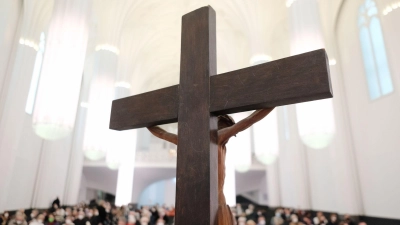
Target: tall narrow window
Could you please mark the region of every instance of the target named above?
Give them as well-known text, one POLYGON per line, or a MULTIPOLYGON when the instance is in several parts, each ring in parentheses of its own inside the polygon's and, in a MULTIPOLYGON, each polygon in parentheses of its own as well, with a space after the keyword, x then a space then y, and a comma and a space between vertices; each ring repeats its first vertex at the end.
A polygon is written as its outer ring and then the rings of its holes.
POLYGON ((377 99, 382 96, 393 92, 393 86, 390 72, 387 59, 383 35, 381 25, 378 16, 378 10, 376 4, 373 0, 366 0, 359 10, 359 18, 358 20, 360 40, 363 56, 365 70, 369 92, 370 99, 373 100, 377 99))
POLYGON ((40 41, 38 50, 35 61, 32 77, 29 91, 26 105, 25 110, 25 112, 31 115, 33 111, 37 90, 42 65, 45 46, 45 36, 43 32, 42 32, 40 36, 40 41))

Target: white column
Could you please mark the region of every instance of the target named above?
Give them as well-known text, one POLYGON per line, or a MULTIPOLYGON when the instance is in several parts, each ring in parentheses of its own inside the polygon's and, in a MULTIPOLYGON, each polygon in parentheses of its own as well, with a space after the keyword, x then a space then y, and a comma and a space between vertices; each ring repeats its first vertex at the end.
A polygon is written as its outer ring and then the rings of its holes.
POLYGON ((62 204, 70 202, 69 198, 74 195, 68 189, 77 185, 81 178, 74 179, 74 174, 78 173, 81 168, 81 164, 79 154, 76 154, 74 134, 78 131, 74 124, 80 122, 75 120, 79 103, 80 90, 84 64, 88 31, 87 18, 89 14, 90 4, 90 0, 68 1, 68 2, 57 0, 54 3, 53 13, 51 20, 47 41, 46 49, 35 108, 33 117, 35 130, 38 135, 51 140, 43 142, 32 202, 32 207, 43 208, 49 207, 52 200, 59 196, 62 204), (69 89, 65 92, 60 91, 61 87, 65 87, 71 85, 69 89), (65 75, 54 79, 54 73, 65 75), (52 122, 53 125, 48 126, 42 122, 52 122), (77 38, 70 39, 72 34, 77 38), (64 80, 67 83, 59 83, 64 80), (53 136, 53 132, 58 133, 53 136), (64 57, 56 57, 61 55, 64 57))
POLYGON ((111 102, 115 97, 115 87, 117 83, 117 71, 120 52, 120 45, 121 29, 125 16, 133 1, 122 0, 117 2, 94 1, 93 8, 94 13, 93 20, 97 22, 96 38, 94 71, 92 81, 90 88, 88 113, 86 122, 83 147, 86 158, 93 160, 99 160, 105 157, 108 150, 110 155, 116 151, 112 138, 112 131, 108 129, 111 107, 111 102))
MULTIPOLYGON (((331 99, 308 103, 304 103, 296 105, 297 116, 291 121, 297 121, 300 141, 297 146, 299 150, 297 160, 303 164, 301 168, 305 168, 301 182, 308 184, 305 188, 305 192, 309 193, 310 209, 329 211, 336 211, 346 213, 357 214, 361 213, 360 209, 361 205, 359 191, 357 172, 354 167, 353 152, 351 144, 350 131, 347 125, 347 114, 343 98, 342 83, 338 80, 340 76, 337 70, 332 66, 331 77, 333 90, 335 98, 331 99)), ((291 54, 297 54, 325 47, 321 24, 321 20, 319 14, 318 0, 297 0, 290 6, 291 54)))
MULTIPOLYGON (((0 170, 4 173, 4 177, 0 182, 0 211, 6 209, 29 208, 31 205, 32 198, 36 181, 36 174, 40 157, 42 144, 42 140, 34 134, 32 127, 32 117, 25 110, 36 60, 39 41, 41 32, 45 30, 51 12, 48 8, 49 1, 40 0, 35 2, 29 1, 25 2, 23 8, 23 15, 21 15, 21 31, 16 33, 13 37, 14 44, 9 44, 16 47, 15 58, 9 60, 7 80, 7 89, 3 89, 1 107, 2 111, 1 115, 0 130, 0 158, 5 159, 0 166, 0 170)), ((1 9, 7 10, 6 14, 13 11, 7 7, 1 9)), ((12 5, 18 1, 6 2, 12 5)), ((19 27, 15 24, 15 28, 19 27)))
POLYGON ((33 114, 33 127, 38 136, 47 140, 58 140, 69 136, 73 131, 78 103, 87 45, 89 32, 88 19, 91 0, 73 0, 67 1, 59 0, 55 0, 54 5, 53 12, 49 26, 48 35, 39 84, 35 101, 35 106, 33 114))
MULTIPOLYGON (((135 165, 135 159, 137 147, 137 130, 128 130, 124 131, 113 131, 114 140, 113 141, 114 150, 118 150, 119 154, 116 159, 120 161, 120 165, 118 170, 118 174, 115 204, 119 206, 126 205, 134 201, 132 197, 133 189, 134 173, 135 165)), ((128 87, 128 83, 124 73, 120 73, 117 77, 118 82, 116 89, 116 98, 128 97, 131 93, 128 87)))
POLYGON ((113 150, 112 141, 112 132, 109 128, 109 121, 111 110, 111 103, 114 98, 115 94, 114 88, 115 84, 115 79, 117 70, 118 56, 115 52, 105 49, 98 48, 94 55, 95 60, 93 66, 93 77, 90 86, 88 106, 86 122, 84 133, 83 146, 84 155, 87 159, 96 161, 102 159, 106 156, 107 152, 113 150))
POLYGON ((82 173, 84 158, 82 149, 85 123, 87 111, 87 105, 84 104, 88 102, 89 88, 93 73, 94 53, 89 51, 85 61, 84 75, 82 85, 81 93, 75 126, 74 131, 73 140, 70 158, 69 163, 69 167, 65 193, 64 194, 64 204, 69 205, 73 205, 81 201, 78 200, 87 200, 85 199, 79 199, 79 194, 83 191, 82 195, 85 195, 86 189, 85 179, 82 173), (83 187, 83 190, 80 188, 83 187))
MULTIPOLYGON (((137 130, 128 130, 124 131, 114 131, 114 136, 115 138, 113 142, 115 146, 119 150, 120 154, 118 157, 120 161, 120 166, 118 172, 118 176, 116 194, 116 205, 125 205, 133 202, 133 187, 135 164, 135 159, 137 147, 137 137, 138 135, 137 130)), ((127 97, 131 95, 133 91, 129 81, 130 76, 127 72, 130 64, 126 64, 120 63, 118 69, 118 73, 116 79, 117 80, 116 84, 115 93, 116 91, 115 99, 127 97)), ((127 53, 126 51, 123 53, 127 53)))
MULTIPOLYGON (((110 13, 109 17, 117 20, 117 26, 112 28, 120 35, 118 40, 121 46, 125 46, 121 49, 119 57, 120 58, 117 70, 116 83, 116 94, 115 98, 121 98, 136 94, 139 90, 140 83, 138 78, 135 79, 135 83, 130 82, 132 78, 132 75, 137 68, 137 64, 133 63, 136 59, 141 57, 137 48, 142 45, 132 41, 134 36, 122 32, 122 23, 123 19, 128 12, 129 7, 134 1, 124 0, 114 6, 113 10, 109 10, 107 7, 102 9, 110 13)), ((137 145, 137 130, 129 130, 127 131, 114 131, 116 136, 115 144, 119 147, 122 154, 121 163, 118 172, 116 195, 116 205, 125 205, 135 201, 133 194, 133 188, 135 164, 135 160, 137 145)))

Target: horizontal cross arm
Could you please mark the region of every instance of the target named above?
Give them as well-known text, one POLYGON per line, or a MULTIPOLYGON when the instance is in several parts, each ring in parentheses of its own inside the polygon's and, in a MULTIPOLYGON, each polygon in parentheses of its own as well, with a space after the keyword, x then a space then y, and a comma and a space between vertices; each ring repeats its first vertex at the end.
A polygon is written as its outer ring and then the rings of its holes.
POLYGON ((216 76, 211 79, 211 107, 210 111, 217 114, 226 114, 292 104, 316 100, 333 97, 330 80, 328 59, 324 49, 318 50, 250 67, 230 72, 216 76))
MULTIPOLYGON (((210 77, 210 95, 211 101, 210 112, 220 115, 225 114, 298 103, 333 97, 330 79, 328 58, 324 49, 318 50, 246 68, 210 77)), ((178 93, 179 85, 169 87, 150 92, 113 101, 110 124, 110 129, 119 130, 123 130, 177 122, 178 116, 178 93)))
POLYGON ((112 106, 110 122, 110 129, 117 130, 124 130, 151 126, 177 122, 178 106, 178 85, 176 85, 154 91, 119 99, 113 101, 112 106))

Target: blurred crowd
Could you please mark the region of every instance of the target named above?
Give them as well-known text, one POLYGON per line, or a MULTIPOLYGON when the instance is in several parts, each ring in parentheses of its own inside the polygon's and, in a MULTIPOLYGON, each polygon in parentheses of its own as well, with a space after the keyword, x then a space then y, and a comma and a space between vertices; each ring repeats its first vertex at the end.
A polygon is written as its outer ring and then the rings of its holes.
MULTIPOLYGON (((132 204, 126 206, 118 207, 105 201, 92 201, 88 204, 83 203, 70 207, 61 207, 59 199, 56 199, 50 208, 45 210, 39 210, 35 209, 27 211, 21 209, 15 212, 4 212, 0 217, 0 225, 169 225, 174 223, 175 209, 173 206, 158 205, 152 206, 143 206, 139 208, 132 204)), ((331 214, 327 215, 321 212, 314 213, 300 210, 295 210, 287 208, 280 208, 273 210, 266 207, 257 208, 250 203, 246 208, 239 204, 230 209, 238 225, 341 225, 368 225, 364 222, 354 222, 348 214, 340 218, 337 214, 331 214)))
POLYGON ((256 209, 253 204, 249 204, 247 208, 243 209, 241 205, 237 203, 236 207, 231 208, 231 210, 236 219, 238 225, 263 225, 267 224, 272 225, 368 225, 364 222, 355 223, 352 219, 350 215, 344 215, 341 219, 339 215, 334 213, 327 215, 321 212, 317 212, 313 217, 313 213, 301 210, 295 210, 288 208, 278 208, 274 211, 270 209, 266 208, 262 209, 256 209))
POLYGON ((174 207, 160 206, 147 207, 145 206, 138 209, 131 205, 117 207, 105 201, 93 201, 89 204, 81 203, 75 206, 69 207, 61 207, 58 199, 56 199, 50 208, 45 210, 40 210, 34 209, 29 212, 22 209, 12 213, 5 211, 0 217, 0 225, 163 225, 172 224, 175 213, 174 207))

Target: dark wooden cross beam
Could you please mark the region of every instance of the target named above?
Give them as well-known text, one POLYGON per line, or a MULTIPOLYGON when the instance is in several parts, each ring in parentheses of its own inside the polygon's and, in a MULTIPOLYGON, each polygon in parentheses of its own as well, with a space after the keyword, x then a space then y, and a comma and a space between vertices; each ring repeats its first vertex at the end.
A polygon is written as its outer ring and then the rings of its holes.
POLYGON ((217 177, 217 115, 253 110, 333 97, 329 74, 328 60, 325 50, 319 50, 270 62, 222 74, 216 76, 216 18, 214 10, 209 6, 198 9, 183 16, 182 21, 180 84, 162 89, 113 101, 110 124, 110 129, 123 130, 145 127, 169 123, 178 122, 178 146, 176 196, 176 225, 214 225, 218 208, 217 177))

